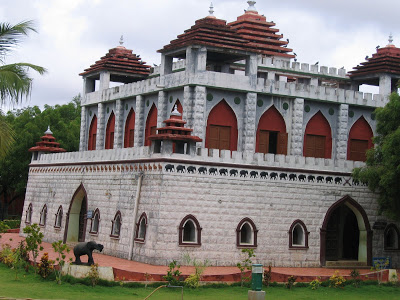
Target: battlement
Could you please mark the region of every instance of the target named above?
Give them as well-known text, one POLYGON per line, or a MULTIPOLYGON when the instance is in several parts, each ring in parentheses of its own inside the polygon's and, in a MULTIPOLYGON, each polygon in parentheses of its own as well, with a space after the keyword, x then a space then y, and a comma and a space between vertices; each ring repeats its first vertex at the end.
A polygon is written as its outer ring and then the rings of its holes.
POLYGON ((218 166, 223 167, 227 165, 232 167, 254 169, 270 169, 290 170, 290 172, 333 173, 338 173, 343 174, 352 172, 353 168, 364 166, 363 162, 297 156, 242 152, 225 150, 220 151, 215 149, 199 148, 197 154, 193 156, 181 154, 162 154, 156 153, 150 154, 150 147, 134 147, 132 148, 123 148, 107 150, 99 150, 76 152, 70 152, 50 154, 42 154, 38 160, 32 161, 31 166, 50 165, 56 166, 65 164, 70 165, 109 163, 120 164, 134 162, 136 163, 154 161, 175 161, 183 163, 218 166))

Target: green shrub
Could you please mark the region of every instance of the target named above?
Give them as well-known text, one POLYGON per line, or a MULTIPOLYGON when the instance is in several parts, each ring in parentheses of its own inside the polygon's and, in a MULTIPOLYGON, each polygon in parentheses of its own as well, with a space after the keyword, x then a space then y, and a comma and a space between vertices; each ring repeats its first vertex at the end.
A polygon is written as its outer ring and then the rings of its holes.
POLYGON ((6 224, 9 228, 10 229, 15 229, 20 228, 21 220, 4 220, 3 223, 6 224))
POLYGON ((287 282, 286 281, 285 285, 287 289, 292 289, 297 278, 298 277, 296 277, 292 275, 293 276, 289 276, 287 282))
POLYGON ((346 280, 344 277, 339 275, 339 271, 335 271, 335 273, 331 276, 329 280, 330 284, 329 286, 331 287, 338 288, 343 288, 345 284, 346 280))
POLYGON ((98 264, 94 264, 90 266, 90 270, 88 274, 88 278, 90 279, 92 286, 93 287, 94 287, 98 284, 99 278, 98 264))
POLYGON ((321 285, 321 281, 318 279, 320 279, 319 277, 315 279, 309 283, 309 287, 310 286, 312 290, 314 290, 318 289, 321 285))
POLYGON ((181 266, 177 264, 177 261, 173 260, 169 265, 169 270, 167 271, 167 275, 163 276, 163 277, 167 282, 168 280, 169 285, 175 286, 180 285, 182 285, 182 282, 180 282, 179 277, 181 274, 180 270, 179 272, 180 267, 181 266))
POLYGON ((38 264, 38 274, 44 279, 46 279, 54 270, 54 266, 53 268, 54 261, 50 260, 49 259, 48 253, 44 253, 39 263, 38 264))

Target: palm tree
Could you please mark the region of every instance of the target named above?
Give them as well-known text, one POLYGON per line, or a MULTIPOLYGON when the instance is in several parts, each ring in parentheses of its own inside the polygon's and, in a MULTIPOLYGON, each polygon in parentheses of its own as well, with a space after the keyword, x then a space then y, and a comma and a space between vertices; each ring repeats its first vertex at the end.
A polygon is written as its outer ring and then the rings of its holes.
MULTIPOLYGON (((40 74, 44 74, 47 70, 42 67, 28 63, 21 63, 5 64, 4 60, 7 54, 11 51, 20 43, 23 36, 27 36, 30 31, 37 32, 32 21, 26 21, 13 25, 6 23, 0 23, 0 101, 0 105, 18 103, 25 97, 29 97, 32 86, 32 79, 29 75, 29 70, 32 69, 40 74)), ((4 156, 7 150, 13 142, 13 133, 5 121, 2 112, 0 108, 0 158, 4 156)))

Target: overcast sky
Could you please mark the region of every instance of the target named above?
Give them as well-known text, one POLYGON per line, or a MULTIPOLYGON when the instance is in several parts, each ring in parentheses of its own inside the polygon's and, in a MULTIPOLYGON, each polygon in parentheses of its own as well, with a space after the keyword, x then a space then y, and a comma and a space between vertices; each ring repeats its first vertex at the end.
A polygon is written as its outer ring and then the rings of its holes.
MULTIPOLYGON (((151 65, 160 63, 160 55, 156 51, 194 24, 196 20, 207 16, 210 4, 209 0, 62 0, 0 0, 0 21, 14 24, 26 20, 35 20, 38 34, 32 33, 16 51, 13 55, 6 58, 6 63, 17 62, 30 62, 47 68, 49 73, 44 76, 34 75, 33 90, 30 99, 22 106, 65 104, 82 91, 82 79, 78 74, 108 52, 109 49, 118 46, 120 36, 124 35, 125 47, 140 55, 142 59, 151 65)), ((400 0, 289 0, 283 1, 263 0, 256 3, 257 12, 265 15, 268 21, 274 21, 285 39, 290 38, 289 46, 297 55, 298 61, 313 64, 319 60, 319 65, 340 68, 344 66, 348 71, 364 60, 365 56, 375 54, 377 45, 384 46, 388 44, 388 35, 393 32, 395 46, 400 46, 400 0)), ((214 16, 232 22, 248 8, 247 0, 214 0, 214 16)))

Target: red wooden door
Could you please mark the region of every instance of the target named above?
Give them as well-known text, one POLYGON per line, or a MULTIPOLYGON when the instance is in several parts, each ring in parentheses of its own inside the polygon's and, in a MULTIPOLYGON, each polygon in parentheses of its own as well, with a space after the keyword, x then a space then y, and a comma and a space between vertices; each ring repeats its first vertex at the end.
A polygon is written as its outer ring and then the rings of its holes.
POLYGON ((351 139, 350 141, 350 145, 349 149, 350 153, 350 160, 359 161, 366 161, 366 152, 368 149, 368 142, 367 140, 363 140, 351 139))

